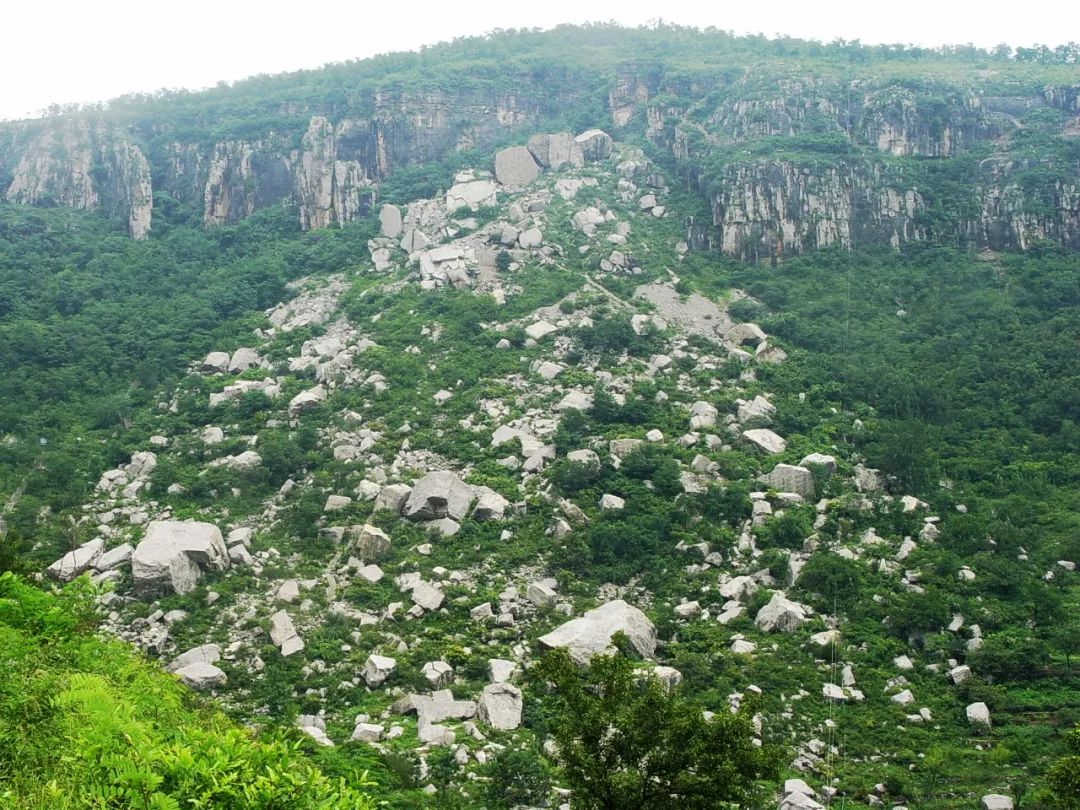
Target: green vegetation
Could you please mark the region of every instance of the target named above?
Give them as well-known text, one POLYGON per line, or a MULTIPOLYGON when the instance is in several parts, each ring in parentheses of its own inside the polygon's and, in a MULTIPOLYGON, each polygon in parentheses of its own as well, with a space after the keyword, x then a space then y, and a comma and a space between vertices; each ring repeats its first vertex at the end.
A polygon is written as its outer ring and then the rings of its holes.
POLYGON ((182 808, 219 808, 231 810, 369 810, 377 806, 365 793, 370 784, 364 772, 354 770, 347 779, 327 777, 299 752, 299 742, 272 733, 261 739, 224 718, 219 711, 197 700, 176 679, 138 657, 124 643, 96 638, 91 592, 81 580, 55 595, 41 592, 8 573, 0 575, 0 712, 0 802, 12 809, 77 808, 171 810, 182 808))

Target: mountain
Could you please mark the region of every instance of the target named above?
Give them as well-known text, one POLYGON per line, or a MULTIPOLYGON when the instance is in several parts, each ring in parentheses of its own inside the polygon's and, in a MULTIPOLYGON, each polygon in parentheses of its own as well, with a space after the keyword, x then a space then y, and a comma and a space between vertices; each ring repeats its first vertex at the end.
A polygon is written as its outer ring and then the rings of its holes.
POLYGON ((134 786, 154 805, 333 807, 820 807, 834 803, 942 808, 1075 807, 1071 727, 1080 718, 1076 440, 1080 326, 1080 112, 1075 50, 926 50, 734 37, 716 31, 591 27, 505 33, 207 91, 135 98, 0 127, 0 485, 6 500, 0 534, 0 652, 16 665, 0 681, 0 709, 11 728, 42 728, 0 748, 11 807, 132 806, 134 786), (226 749, 254 792, 213 777, 226 749))

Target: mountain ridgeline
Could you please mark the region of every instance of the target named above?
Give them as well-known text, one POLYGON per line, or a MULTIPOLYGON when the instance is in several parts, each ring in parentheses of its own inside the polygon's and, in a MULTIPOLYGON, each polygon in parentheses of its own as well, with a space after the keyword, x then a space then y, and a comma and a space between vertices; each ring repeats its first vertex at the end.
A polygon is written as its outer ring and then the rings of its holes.
POLYGON ((629 30, 600 26, 500 34, 282 77, 264 77, 209 91, 123 98, 103 106, 0 126, 0 195, 9 202, 100 209, 123 223, 131 236, 143 239, 158 218, 181 211, 208 227, 236 223, 260 209, 289 202, 304 230, 345 224, 368 214, 385 179, 411 167, 458 161, 540 131, 606 127, 621 139, 640 138, 709 202, 711 221, 694 223, 692 239, 742 259, 774 259, 829 245, 851 247, 922 242, 990 250, 1025 249, 1041 239, 1080 249, 1080 81, 1071 65, 966 49, 944 52, 746 39, 684 29, 629 30))

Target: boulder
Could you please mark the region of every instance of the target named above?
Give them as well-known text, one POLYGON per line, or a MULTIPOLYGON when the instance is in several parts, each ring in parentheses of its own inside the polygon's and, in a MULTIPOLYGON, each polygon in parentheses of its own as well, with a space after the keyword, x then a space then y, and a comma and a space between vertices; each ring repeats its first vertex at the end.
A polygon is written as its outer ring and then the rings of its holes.
POLYGON ((577 664, 586 664, 594 655, 609 651, 612 637, 618 632, 624 633, 637 652, 647 658, 655 654, 656 640, 656 629, 643 612, 622 600, 615 600, 587 612, 580 617, 567 622, 539 639, 541 645, 548 648, 565 647, 577 664))
POLYGON ((490 659, 488 662, 488 670, 491 683, 503 683, 511 681, 518 669, 517 663, 504 659, 490 659))
POLYGON ((690 407, 691 423, 692 430, 707 429, 715 426, 718 414, 717 408, 709 403, 704 401, 697 401, 690 407))
POLYGON ((47 575, 62 582, 69 582, 88 570, 102 557, 105 544, 104 538, 96 538, 69 552, 46 568, 47 575))
POLYGON ((795 493, 808 500, 814 497, 815 487, 812 472, 801 466, 795 466, 781 463, 776 465, 771 472, 758 478, 771 488, 781 492, 795 493))
POLYGON ((411 589, 411 598, 414 603, 425 610, 437 610, 442 604, 446 596, 440 587, 432 583, 424 581, 420 581, 411 589))
POLYGON ((223 671, 213 664, 203 661, 196 661, 174 671, 180 680, 190 688, 198 690, 207 689, 222 685, 227 681, 227 676, 223 671))
POLYGON ((521 723, 522 708, 523 704, 521 691, 510 683, 492 683, 484 687, 478 702, 477 715, 479 719, 495 729, 508 731, 518 728, 521 723))
POLYGON ((277 612, 270 617, 270 625, 269 634, 272 642, 279 647, 282 655, 286 657, 304 649, 304 644, 297 632, 291 618, 287 612, 283 610, 277 612))
POLYGON ((571 133, 558 133, 556 134, 538 134, 530 137, 527 147, 532 156, 540 166, 554 171, 566 166, 578 168, 584 165, 584 155, 581 147, 571 133))
POLYGON ((515 187, 526 186, 535 180, 540 174, 540 169, 527 147, 521 146, 504 148, 495 154, 494 165, 496 179, 501 185, 515 187))
POLYGON ((802 605, 787 599, 783 592, 777 591, 766 605, 760 609, 755 619, 755 623, 761 631, 791 633, 807 620, 807 609, 802 605))
POLYGON ((262 361, 260 356, 254 349, 246 347, 242 347, 233 352, 229 363, 228 370, 231 373, 241 373, 251 368, 259 365, 262 361))
MULTIPOLYGON (((486 179, 480 179, 457 183, 449 189, 446 195, 446 205, 448 213, 452 214, 462 208, 467 208, 471 211, 475 211, 481 207, 495 205, 497 201, 496 186, 493 181, 486 179)), ((413 244, 405 249, 410 252, 421 249, 428 244, 425 238, 422 245, 413 244)))
POLYGON ((421 673, 431 686, 436 688, 449 684, 453 679, 453 669, 448 663, 441 661, 432 661, 425 664, 422 669, 421 673))
POLYGON ((835 473, 837 466, 835 456, 818 453, 811 453, 806 456, 799 462, 799 466, 810 468, 817 466, 824 468, 830 476, 835 473))
POLYGON ((384 204, 379 211, 380 229, 383 237, 391 239, 396 239, 400 236, 402 229, 402 217, 400 209, 396 206, 391 204, 384 204))
POLYGON ((194 588, 202 569, 224 570, 229 567, 228 552, 220 530, 212 524, 198 522, 154 521, 149 524, 144 538, 138 544, 131 556, 131 569, 136 593, 158 595, 171 592, 182 594, 194 588))
POLYGON ((542 232, 539 228, 533 227, 524 231, 519 235, 518 242, 519 246, 524 249, 539 248, 543 243, 543 237, 542 232))
POLYGON ((526 591, 526 599, 535 606, 542 608, 549 608, 554 606, 557 598, 556 592, 546 584, 541 582, 532 582, 528 587, 526 591))
POLYGON ((390 676, 396 667, 396 659, 375 654, 371 654, 367 659, 361 672, 362 677, 370 688, 378 687, 390 676))
POLYGON ((412 487, 405 484, 391 484, 381 488, 375 500, 373 510, 376 512, 385 510, 400 513, 411 495, 412 487))
POLYGON ((748 401, 740 401, 737 412, 737 417, 740 422, 744 422, 753 419, 769 419, 776 413, 776 408, 764 396, 758 395, 752 400, 748 401))
POLYGON ((178 656, 165 667, 166 671, 175 673, 195 663, 215 664, 221 657, 221 651, 219 646, 215 644, 204 644, 190 649, 178 656))
POLYGON ((370 524, 365 524, 356 532, 353 543, 355 551, 363 559, 369 559, 378 558, 387 553, 391 546, 391 541, 388 535, 382 530, 370 524))
POLYGON ((506 511, 510 506, 510 502, 500 494, 485 486, 478 486, 474 488, 477 496, 476 504, 471 513, 473 519, 479 522, 503 519, 506 511))
POLYGON ((608 159, 611 155, 613 140, 606 132, 598 129, 590 129, 576 136, 575 141, 580 148, 585 161, 599 161, 608 159))
POLYGON ((778 454, 783 452, 786 448, 786 441, 776 433, 768 429, 761 428, 744 431, 741 435, 743 440, 757 448, 769 454, 778 454))
POLYGON ((984 702, 977 702, 971 704, 966 707, 966 716, 970 724, 975 725, 980 725, 988 727, 992 724, 988 707, 984 702))
POLYGON ((200 366, 200 371, 204 373, 224 373, 228 371, 230 360, 230 355, 226 352, 210 352, 200 366))
POLYGON ((414 521, 429 521, 449 517, 459 522, 467 514, 473 498, 473 489, 462 481, 455 473, 448 471, 436 471, 426 475, 414 484, 412 491, 404 506, 404 517, 414 521))
POLYGON ((97 571, 104 572, 116 569, 122 565, 129 562, 135 548, 128 543, 123 544, 103 553, 93 564, 93 568, 97 571))
POLYGON ((981 810, 1013 810, 1014 806, 1012 799, 1007 796, 1000 794, 987 794, 982 797, 980 805, 981 810))
POLYGON ((293 397, 289 404, 289 414, 294 417, 305 411, 315 408, 325 400, 327 395, 325 389, 320 385, 300 393, 293 397))
POLYGON ((625 500, 618 496, 608 493, 606 493, 601 496, 599 503, 599 508, 603 511, 622 511, 625 507, 625 500))

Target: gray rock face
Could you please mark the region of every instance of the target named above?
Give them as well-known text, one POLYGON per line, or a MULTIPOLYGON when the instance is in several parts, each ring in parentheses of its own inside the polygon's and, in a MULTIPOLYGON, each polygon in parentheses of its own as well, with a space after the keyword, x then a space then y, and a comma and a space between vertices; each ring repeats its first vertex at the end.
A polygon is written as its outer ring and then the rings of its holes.
POLYGON ((428 474, 415 483, 411 493, 403 508, 405 518, 416 521, 429 521, 449 517, 459 521, 466 516, 473 497, 473 490, 454 473, 449 471, 437 471, 428 474))
POLYGON ((581 147, 570 133, 558 133, 556 134, 540 134, 530 137, 527 147, 532 156, 540 166, 554 171, 566 166, 578 168, 584 165, 584 157, 581 147))
POLYGON ((755 619, 755 623, 762 631, 791 633, 807 620, 807 612, 805 606, 787 599, 783 592, 776 592, 768 603, 760 609, 755 619))
POLYGON ((514 187, 526 186, 535 180, 540 174, 540 169, 527 147, 516 146, 506 148, 496 153, 494 162, 496 178, 501 185, 514 187))
POLYGON ((136 592, 149 595, 173 592, 180 594, 190 591, 198 580, 201 570, 226 570, 229 566, 228 553, 220 530, 211 524, 198 522, 156 521, 149 524, 145 536, 135 549, 131 558, 132 575, 136 592))
POLYGON ((623 632, 637 652, 644 657, 650 657, 655 653, 656 641, 656 629, 643 612, 622 600, 615 600, 585 613, 579 618, 569 621, 538 640, 546 648, 566 647, 575 662, 584 665, 595 655, 610 650, 612 636, 618 632, 623 632))
POLYGON ((91 568, 102 557, 105 541, 101 538, 96 538, 69 552, 49 566, 46 570, 47 575, 62 582, 69 582, 91 568))
POLYGON ((600 129, 591 129, 576 136, 575 141, 580 148, 586 161, 599 161, 608 159, 611 154, 613 143, 612 137, 600 129))
POLYGON ((815 487, 811 471, 803 467, 784 464, 777 464, 769 474, 759 477, 761 481, 765 483, 771 488, 781 492, 795 493, 807 499, 814 498, 815 487))
POLYGON ((493 728, 500 730, 512 730, 517 728, 521 725, 522 705, 522 692, 510 683, 490 683, 484 687, 478 702, 478 718, 493 728))

